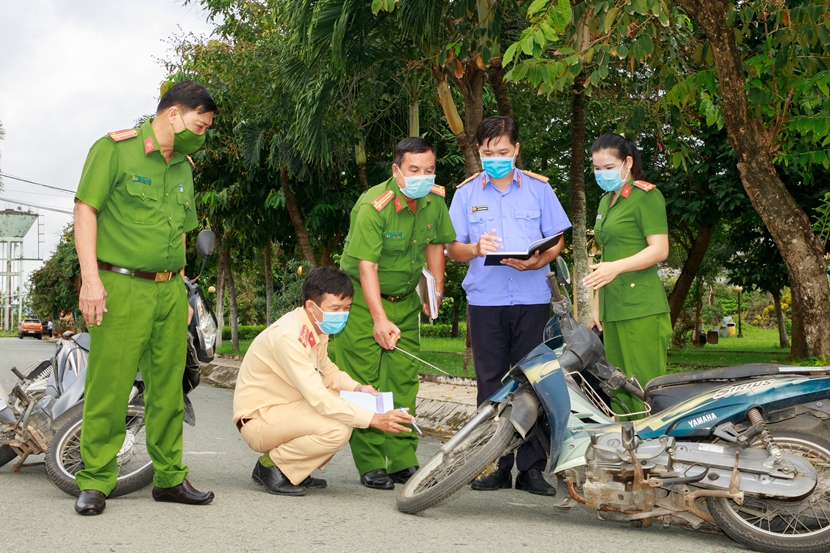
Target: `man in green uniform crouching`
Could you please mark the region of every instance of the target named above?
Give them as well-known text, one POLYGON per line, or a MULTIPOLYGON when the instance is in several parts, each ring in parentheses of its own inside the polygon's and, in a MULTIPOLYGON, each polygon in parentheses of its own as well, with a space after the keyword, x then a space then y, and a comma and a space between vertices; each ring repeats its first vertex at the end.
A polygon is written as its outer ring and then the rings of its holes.
POLYGON ((206 130, 212 123, 216 105, 205 87, 187 80, 173 85, 161 98, 155 118, 134 129, 113 132, 95 142, 88 155, 75 199, 74 228, 82 280, 79 303, 91 337, 85 388, 81 450, 84 468, 75 475, 81 492, 74 509, 81 515, 99 515, 105 510, 105 499, 116 486, 118 473, 117 455, 125 439, 128 401, 137 368, 145 384, 146 443, 154 467, 154 500, 203 505, 212 502, 213 492, 197 492, 185 478, 189 469, 182 463, 183 379, 189 306, 182 278, 185 261, 185 233, 197 227, 191 164, 186 156, 203 146, 206 130))
MULTIPOLYGON (((419 384, 417 366, 411 358, 394 349, 397 343, 407 352, 417 352, 419 347, 418 320, 422 305, 416 292, 424 263, 434 276, 439 297, 443 291, 445 262, 444 245, 454 240, 455 235, 444 199, 444 188, 434 184, 436 160, 434 149, 426 140, 411 136, 397 143, 393 155, 392 178, 370 189, 359 198, 352 211, 341 266, 354 280, 355 290, 348 324, 335 341, 337 364, 359 383, 373 386, 380 391, 393 392, 395 406, 408 408, 411 415, 415 415, 415 402, 419 384)), ((373 428, 355 429, 350 440, 351 451, 363 485, 375 489, 394 489, 394 483, 405 483, 418 467, 416 452, 418 439, 415 433, 391 434, 373 428)))

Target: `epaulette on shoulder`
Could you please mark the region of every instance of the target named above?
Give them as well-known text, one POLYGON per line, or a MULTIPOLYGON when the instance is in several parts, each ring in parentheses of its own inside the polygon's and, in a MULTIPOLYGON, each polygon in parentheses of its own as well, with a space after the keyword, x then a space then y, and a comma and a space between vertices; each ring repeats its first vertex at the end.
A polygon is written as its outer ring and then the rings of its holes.
POLYGON ((549 178, 545 176, 540 175, 536 173, 522 169, 521 172, 530 177, 538 180, 544 182, 548 182, 549 178))
POLYGON ((461 187, 467 183, 473 180, 478 177, 481 173, 482 172, 480 172, 471 176, 462 182, 457 185, 456 188, 457 189, 461 187))
POLYGON ((440 185, 434 184, 430 191, 430 192, 439 196, 443 197, 447 196, 446 195, 445 187, 440 185))
POLYGON ((379 212, 394 198, 395 194, 392 190, 387 190, 370 204, 379 212))
POLYGON ((117 142, 138 136, 138 133, 136 129, 126 129, 118 131, 110 132, 109 131, 108 136, 115 142, 117 142))
POLYGON ((639 180, 635 180, 632 184, 646 192, 648 192, 656 188, 656 186, 652 184, 645 181, 639 180))

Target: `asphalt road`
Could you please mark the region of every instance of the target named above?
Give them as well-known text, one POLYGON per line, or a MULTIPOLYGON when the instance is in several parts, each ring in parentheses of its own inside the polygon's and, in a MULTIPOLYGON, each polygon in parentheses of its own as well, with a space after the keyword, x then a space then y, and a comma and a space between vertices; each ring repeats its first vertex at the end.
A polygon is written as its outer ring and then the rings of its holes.
MULTIPOLYGON (((13 473, 10 463, 0 469, 0 499, 5 534, 0 541, 6 551, 47 552, 248 552, 271 551, 462 552, 536 551, 594 553, 646 552, 699 553, 729 553, 747 551, 726 537, 683 530, 679 527, 634 529, 623 523, 602 521, 592 511, 579 507, 563 512, 551 507, 544 498, 513 490, 493 492, 460 491, 454 499, 419 515, 404 515, 395 509, 395 492, 374 491, 361 487, 348 450, 338 453, 325 471, 314 474, 327 479, 330 487, 297 499, 269 495, 251 481, 250 474, 258 455, 248 449, 231 422, 232 392, 203 385, 191 394, 197 413, 197 427, 185 426, 185 461, 191 468, 190 481, 200 490, 213 490, 217 497, 211 505, 199 507, 154 503, 149 487, 125 497, 110 500, 103 516, 82 518, 73 512, 73 499, 51 484, 42 465, 24 467, 21 473, 13 473)), ((8 389, 15 379, 7 369, 13 365, 21 369, 37 359, 49 357, 54 349, 53 343, 0 338, 0 380, 8 389)), ((419 449, 425 460, 441 444, 437 438, 424 438, 419 449)))

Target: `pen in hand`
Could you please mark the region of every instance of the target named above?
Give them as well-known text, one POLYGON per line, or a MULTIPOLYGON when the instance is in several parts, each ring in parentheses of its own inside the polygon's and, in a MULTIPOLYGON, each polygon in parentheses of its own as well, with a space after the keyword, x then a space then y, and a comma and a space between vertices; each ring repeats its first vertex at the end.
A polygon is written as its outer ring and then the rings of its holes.
MULTIPOLYGON (((420 429, 416 423, 413 416, 413 418, 411 422, 412 427, 419 433, 417 434, 423 435, 422 431, 420 429)), ((408 414, 408 409, 404 407, 400 407, 400 411, 408 414)))

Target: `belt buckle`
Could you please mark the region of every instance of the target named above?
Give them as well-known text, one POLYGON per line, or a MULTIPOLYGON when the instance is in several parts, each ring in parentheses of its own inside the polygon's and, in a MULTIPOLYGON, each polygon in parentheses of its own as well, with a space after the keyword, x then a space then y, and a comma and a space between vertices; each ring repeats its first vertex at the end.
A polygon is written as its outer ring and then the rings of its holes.
POLYGON ((170 280, 172 272, 157 272, 154 279, 155 282, 165 282, 170 280))

